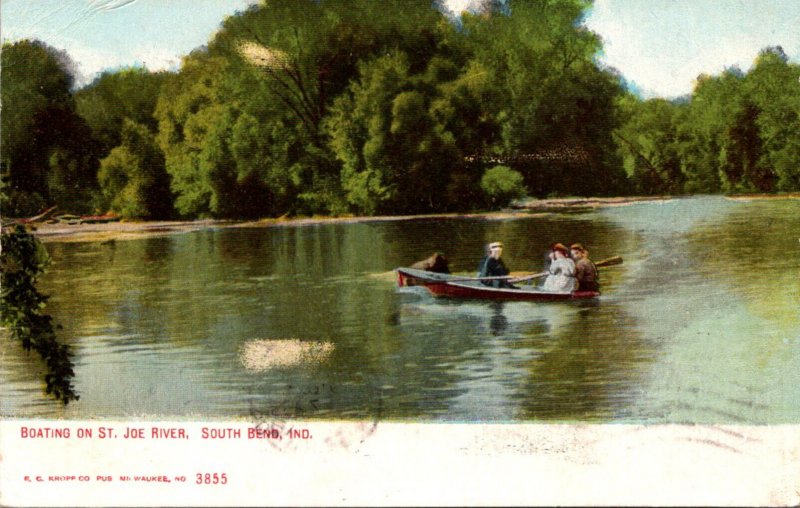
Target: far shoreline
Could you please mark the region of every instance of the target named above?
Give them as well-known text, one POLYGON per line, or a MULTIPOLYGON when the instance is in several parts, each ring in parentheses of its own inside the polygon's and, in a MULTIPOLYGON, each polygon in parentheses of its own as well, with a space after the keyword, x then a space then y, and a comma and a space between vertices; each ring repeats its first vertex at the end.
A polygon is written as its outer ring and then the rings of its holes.
MULTIPOLYGON (((689 196, 636 196, 632 197, 575 197, 540 199, 531 198, 514 204, 504 211, 383 216, 328 216, 267 218, 258 220, 239 220, 205 219, 186 221, 177 220, 161 221, 126 221, 72 224, 42 222, 33 224, 35 235, 44 243, 67 242, 108 242, 161 236, 206 230, 236 228, 301 227, 328 224, 344 224, 441 219, 471 219, 502 220, 569 211, 578 211, 681 199, 689 196)), ((745 195, 723 196, 727 199, 739 201, 774 199, 800 199, 800 193, 777 195, 745 195)))

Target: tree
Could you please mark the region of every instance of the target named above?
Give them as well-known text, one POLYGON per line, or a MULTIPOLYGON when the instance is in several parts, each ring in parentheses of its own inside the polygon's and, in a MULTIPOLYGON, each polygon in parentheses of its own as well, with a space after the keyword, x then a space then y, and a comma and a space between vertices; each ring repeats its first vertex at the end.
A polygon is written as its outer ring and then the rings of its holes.
MULTIPOLYGON (((348 206, 343 195, 351 191, 342 188, 341 165, 331 151, 328 135, 323 126, 337 97, 342 94, 356 75, 359 63, 371 60, 374 56, 397 50, 406 52, 412 72, 423 69, 437 50, 439 21, 445 19, 429 0, 375 2, 367 0, 328 0, 319 2, 310 0, 275 0, 228 19, 208 50, 213 54, 223 56, 235 66, 240 59, 261 74, 270 106, 252 113, 263 125, 263 132, 277 132, 268 125, 281 126, 284 134, 267 159, 281 162, 290 176, 278 180, 291 181, 299 191, 296 195, 296 211, 339 213, 347 211, 348 206)), ((271 170, 273 176, 280 172, 271 170)))
MULTIPOLYGON (((439 94, 436 79, 446 76, 435 72, 427 72, 414 76, 408 57, 401 51, 362 64, 359 74, 361 79, 352 83, 348 91, 336 100, 325 128, 331 140, 331 149, 342 163, 341 181, 348 201, 359 213, 409 213, 442 209, 445 205, 444 191, 449 179, 449 171, 458 165, 461 158, 452 133, 436 121, 431 109, 439 94)), ((431 66, 440 65, 435 60, 431 60, 431 66)))
POLYGON ((90 132, 85 123, 76 113, 70 89, 73 83, 71 72, 72 65, 67 55, 37 41, 23 41, 3 44, 2 59, 3 85, 0 91, 3 110, 1 123, 3 153, 0 161, 6 196, 9 200, 6 214, 23 215, 34 213, 41 204, 55 202, 64 210, 82 211, 88 209, 92 191, 96 189, 96 160, 91 155, 90 132))
POLYGON ((678 153, 685 182, 685 190, 689 192, 769 192, 775 190, 795 190, 800 187, 800 135, 800 90, 796 84, 800 75, 800 66, 791 65, 780 47, 763 49, 748 74, 735 67, 727 69, 719 76, 700 76, 688 105, 680 109, 677 118, 678 153))
POLYGON ((762 142, 757 124, 757 119, 760 113, 760 109, 748 99, 744 99, 740 104, 733 105, 734 115, 732 121, 727 127, 724 134, 724 139, 720 152, 720 169, 724 176, 724 187, 726 191, 749 192, 757 190, 769 190, 770 184, 767 180, 767 171, 760 163, 762 148, 762 142))
POLYGON ((98 157, 103 158, 115 147, 121 144, 123 127, 126 119, 144 126, 153 133, 157 132, 158 123, 153 115, 161 87, 169 75, 164 72, 152 73, 143 68, 132 68, 114 72, 105 72, 88 85, 75 93, 76 110, 92 131, 92 135, 98 145, 98 157))
POLYGON ((396 53, 362 64, 360 73, 362 77, 360 81, 351 84, 349 93, 342 94, 335 102, 325 127, 330 140, 330 147, 342 164, 341 177, 342 187, 346 194, 347 201, 357 212, 370 215, 386 209, 386 202, 395 200, 399 191, 390 176, 392 161, 387 160, 387 145, 392 113, 392 101, 408 83, 409 64, 404 54, 396 53))
POLYGON ((624 179, 610 136, 617 124, 615 100, 622 92, 617 74, 595 65, 594 58, 601 46, 597 36, 580 26, 580 20, 591 3, 578 0, 557 2, 541 0, 519 0, 495 5, 477 14, 461 16, 472 55, 463 79, 471 80, 475 96, 479 98, 484 117, 489 119, 495 126, 484 131, 496 135, 477 156, 498 160, 520 171, 532 193, 541 195, 553 192, 588 194, 602 194, 618 191, 624 179))
POLYGON ((172 212, 172 197, 169 190, 169 179, 165 169, 164 157, 153 136, 147 127, 125 118, 121 131, 121 144, 110 151, 109 155, 101 161, 98 177, 102 193, 109 204, 112 211, 126 218, 161 219, 170 217, 172 212))
POLYGON ((486 171, 481 179, 480 185, 482 190, 485 192, 491 204, 497 206, 505 206, 509 204, 511 200, 521 198, 526 195, 526 191, 523 181, 523 176, 518 172, 506 166, 498 165, 486 171))
POLYGON ((415 60, 411 66, 423 66, 435 48, 434 30, 442 15, 429 0, 388 0, 377 3, 369 0, 273 0, 226 20, 222 31, 211 44, 211 52, 239 54, 264 73, 271 91, 294 115, 302 124, 310 137, 321 147, 325 143, 319 137, 321 123, 333 99, 346 87, 360 60, 390 48, 414 49, 415 60))
POLYGON ((756 166, 756 173, 753 177, 755 186, 762 191, 776 189, 786 191, 800 189, 800 85, 800 65, 790 63, 782 48, 778 46, 766 48, 760 52, 751 71, 747 75, 744 85, 749 97, 759 114, 755 119, 761 143, 759 160, 756 166))
POLYGON ((268 138, 259 141, 260 132, 252 133, 257 123, 245 113, 245 108, 252 107, 252 99, 248 99, 258 88, 247 80, 247 69, 238 68, 226 58, 199 51, 185 58, 181 72, 173 76, 165 83, 155 111, 159 124, 158 143, 165 155, 166 170, 171 179, 171 188, 175 196, 175 207, 180 214, 187 217, 253 217, 274 212, 274 193, 265 181, 281 181, 266 169, 266 176, 254 173, 260 160, 268 162, 271 154, 262 152, 274 140, 279 149, 280 141, 268 138))
POLYGON ((619 109, 624 112, 626 119, 623 125, 614 132, 625 169, 634 186, 636 192, 646 194, 677 193, 683 189, 683 176, 677 150, 675 117, 679 107, 663 99, 653 99, 644 102, 630 95, 619 102, 619 109))

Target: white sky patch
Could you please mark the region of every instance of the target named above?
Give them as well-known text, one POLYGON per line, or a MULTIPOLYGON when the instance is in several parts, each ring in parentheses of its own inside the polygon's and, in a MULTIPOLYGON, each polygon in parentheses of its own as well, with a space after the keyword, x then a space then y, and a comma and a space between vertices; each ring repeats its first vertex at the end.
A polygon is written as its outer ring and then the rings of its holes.
MULTIPOLYGON (((80 86, 90 83, 104 71, 132 67, 144 67, 150 71, 173 70, 179 69, 181 62, 181 56, 166 48, 150 43, 143 43, 125 54, 110 48, 97 48, 74 42, 67 42, 68 53, 76 67, 77 73, 75 77, 76 81, 80 86)), ((64 47, 54 46, 58 49, 65 49, 64 47)))
POLYGON ((68 51, 69 55, 77 67, 78 73, 75 80, 80 84, 85 84, 92 81, 96 75, 104 69, 113 68, 120 66, 120 61, 119 54, 109 49, 98 49, 79 44, 73 44, 68 51))
POLYGON ((220 26, 224 18, 246 8, 258 0, 1 0, 0 5, 0 31, 4 43, 27 39, 37 39, 57 49, 67 51, 80 72, 75 81, 79 87, 88 84, 103 71, 135 66, 143 66, 152 71, 179 68, 182 58, 194 49, 207 43, 220 26))
POLYGON ((630 81, 640 87, 645 97, 674 97, 690 93, 699 74, 717 75, 727 67, 737 66, 745 72, 749 69, 761 49, 779 44, 795 63, 800 55, 800 0, 777 0, 752 2, 747 0, 597 0, 586 22, 586 26, 600 35, 605 43, 600 61, 617 69, 630 81))
POLYGON ((176 70, 180 67, 183 55, 178 54, 163 47, 152 44, 145 44, 135 48, 134 53, 139 60, 136 64, 141 64, 151 71, 170 70, 176 70))
POLYGON ((449 10, 456 14, 459 14, 465 10, 473 7, 476 3, 480 4, 480 0, 446 0, 445 4, 449 10))

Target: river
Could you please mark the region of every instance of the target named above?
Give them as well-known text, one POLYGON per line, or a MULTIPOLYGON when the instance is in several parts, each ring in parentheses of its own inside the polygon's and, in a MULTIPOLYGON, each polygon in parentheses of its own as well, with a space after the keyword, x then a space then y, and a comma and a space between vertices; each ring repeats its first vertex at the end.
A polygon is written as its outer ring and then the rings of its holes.
POLYGON ((64 407, 41 393, 42 362, 5 338, 1 357, 2 417, 86 418, 233 418, 272 417, 328 419, 373 419, 422 422, 535 422, 753 424, 800 423, 800 200, 733 201, 716 196, 517 217, 432 219, 211 230, 126 241, 46 244, 53 262, 40 287, 51 296, 47 310, 62 327, 57 336, 73 346, 78 400, 64 407), (512 270, 542 270, 547 246, 554 241, 585 243, 595 260, 622 255, 624 264, 601 269, 602 296, 598 300, 550 303, 457 301, 433 298, 420 288, 396 288, 391 270, 444 250, 454 271, 475 272, 486 242, 504 241, 504 259, 512 270))

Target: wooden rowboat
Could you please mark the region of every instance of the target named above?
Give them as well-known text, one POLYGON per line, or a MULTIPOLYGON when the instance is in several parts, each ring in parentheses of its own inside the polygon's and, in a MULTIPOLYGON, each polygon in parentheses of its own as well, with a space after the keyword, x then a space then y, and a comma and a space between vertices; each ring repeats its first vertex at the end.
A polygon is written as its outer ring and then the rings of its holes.
POLYGON ((597 298, 601 293, 592 291, 554 292, 526 286, 521 286, 517 289, 505 288, 496 288, 485 285, 477 278, 437 273, 402 267, 396 269, 398 277, 398 286, 422 286, 435 296, 458 298, 490 300, 543 301, 553 301, 597 298))

